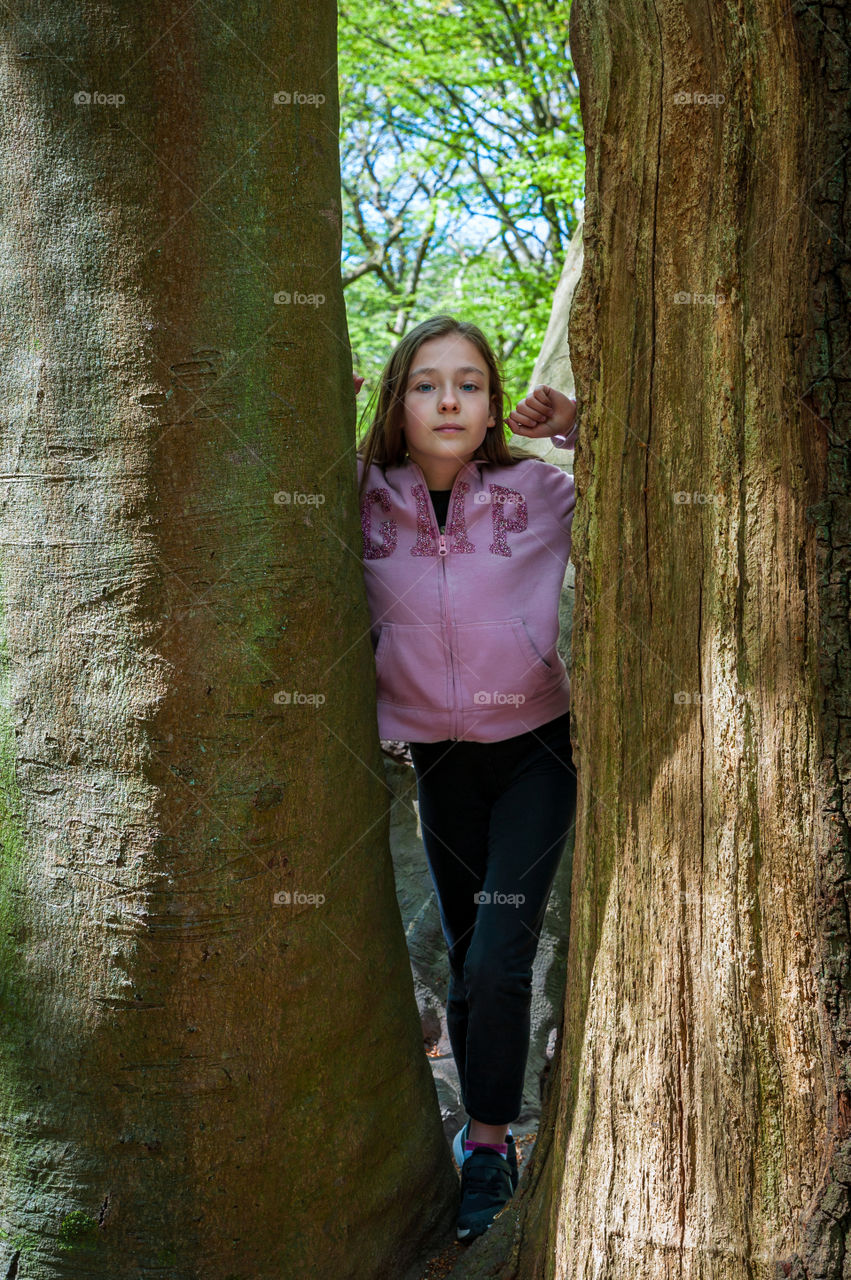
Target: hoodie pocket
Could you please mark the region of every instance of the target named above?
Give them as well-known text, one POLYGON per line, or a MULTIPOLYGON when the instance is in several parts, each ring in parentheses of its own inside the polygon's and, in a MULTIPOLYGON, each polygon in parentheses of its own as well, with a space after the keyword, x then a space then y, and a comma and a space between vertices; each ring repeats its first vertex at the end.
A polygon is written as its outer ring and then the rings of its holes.
POLYGON ((538 695, 558 672, 554 665, 543 657, 534 644, 522 618, 512 618, 501 622, 469 623, 456 626, 455 632, 461 691, 461 704, 464 709, 522 701, 538 695))
POLYGON ((406 707, 425 708, 446 707, 451 687, 448 680, 449 654, 444 644, 441 628, 418 624, 387 624, 382 625, 375 653, 377 689, 377 699, 406 707))
POLYGON ((390 637, 391 629, 388 624, 381 624, 379 630, 379 637, 376 645, 374 654, 376 666, 377 671, 382 663, 390 637))

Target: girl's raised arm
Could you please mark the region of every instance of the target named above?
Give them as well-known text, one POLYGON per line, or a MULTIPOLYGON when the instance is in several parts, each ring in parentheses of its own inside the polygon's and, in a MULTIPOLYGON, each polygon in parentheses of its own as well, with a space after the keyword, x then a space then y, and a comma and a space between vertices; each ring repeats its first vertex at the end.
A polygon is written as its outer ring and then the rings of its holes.
POLYGON ((513 433, 530 438, 550 438, 558 436, 566 438, 573 434, 577 410, 576 401, 554 388, 546 385, 540 385, 524 398, 508 416, 507 422, 513 433))

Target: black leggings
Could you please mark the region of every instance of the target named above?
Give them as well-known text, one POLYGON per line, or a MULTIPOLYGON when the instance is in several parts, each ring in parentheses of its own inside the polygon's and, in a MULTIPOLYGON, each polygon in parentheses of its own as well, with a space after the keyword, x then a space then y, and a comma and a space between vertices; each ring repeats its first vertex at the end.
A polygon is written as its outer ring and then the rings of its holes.
POLYGON ((423 843, 436 892, 450 963, 447 1026, 467 1114, 482 1123, 500 1125, 516 1119, 520 1111, 529 1046, 532 968, 553 880, 575 818, 577 781, 572 758, 568 712, 537 729, 492 744, 452 740, 409 744, 416 775, 423 843))

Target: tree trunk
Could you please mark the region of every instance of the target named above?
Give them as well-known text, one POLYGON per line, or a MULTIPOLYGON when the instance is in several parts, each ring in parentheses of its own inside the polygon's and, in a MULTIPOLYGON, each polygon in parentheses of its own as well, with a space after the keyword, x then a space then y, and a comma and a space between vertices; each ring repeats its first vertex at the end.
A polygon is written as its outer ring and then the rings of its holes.
MULTIPOLYGON (((579 218, 577 227, 572 237, 559 280, 555 290, 547 329, 529 382, 529 391, 542 384, 550 385, 575 399, 576 394, 567 341, 568 321, 574 295, 581 273, 583 257, 583 215, 579 218)), ((561 466, 572 473, 572 467, 567 465, 573 456, 556 447, 549 438, 531 439, 516 437, 511 440, 512 447, 519 452, 537 456, 548 462, 561 466)), ((568 580, 573 591, 572 565, 569 561, 568 580)))
POLYGON ((579 217, 565 258, 565 262, 555 291, 548 325, 530 382, 530 390, 540 384, 552 385, 571 397, 575 397, 575 384, 567 340, 569 316, 573 298, 582 271, 584 212, 579 217))
POLYGON ((111 6, 20 4, 2 16, 2 467, 0 801, 0 1276, 236 1280, 402 1275, 422 1241, 451 1222, 457 1188, 423 1045, 392 876, 356 499, 354 402, 339 269, 340 225, 334 7, 264 1, 233 10, 119 0, 111 6))
POLYGON ((851 1276, 851 1161, 849 1077, 849 706, 851 702, 848 590, 851 551, 848 260, 849 41, 842 10, 814 5, 730 7, 574 0, 570 43, 579 74, 587 151, 585 263, 572 314, 570 350, 579 393, 572 709, 579 792, 564 1033, 530 1171, 521 1193, 455 1275, 651 1280, 657 1277, 837 1280, 851 1276))

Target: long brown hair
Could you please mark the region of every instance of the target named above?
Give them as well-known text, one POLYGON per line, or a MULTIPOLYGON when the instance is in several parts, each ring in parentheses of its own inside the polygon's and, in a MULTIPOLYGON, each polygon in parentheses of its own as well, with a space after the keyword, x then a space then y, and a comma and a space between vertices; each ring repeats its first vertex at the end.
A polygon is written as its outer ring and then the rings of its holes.
POLYGON ((535 455, 520 452, 508 445, 505 434, 505 394, 500 363, 483 332, 474 323, 459 320, 448 314, 440 314, 423 321, 401 339, 384 367, 377 392, 378 398, 372 422, 357 447, 356 454, 365 460, 358 497, 360 502, 370 466, 375 463, 382 467, 403 464, 408 454, 402 423, 404 414, 404 394, 413 360, 420 345, 429 339, 455 333, 470 340, 477 348, 486 364, 489 380, 490 401, 496 421, 471 457, 503 466, 510 466, 535 455))

